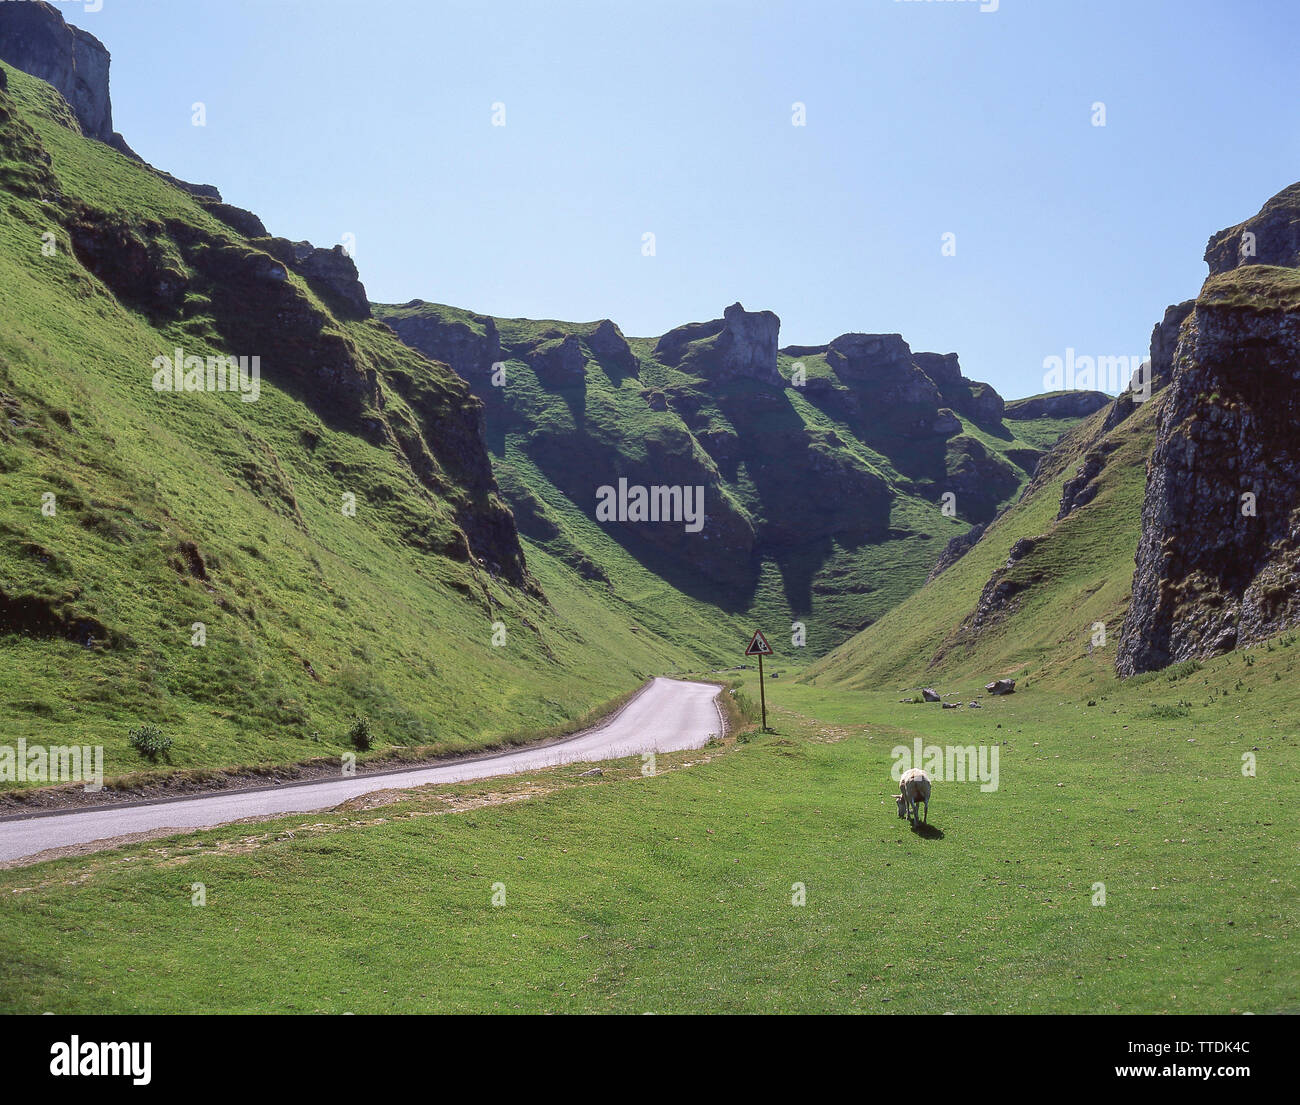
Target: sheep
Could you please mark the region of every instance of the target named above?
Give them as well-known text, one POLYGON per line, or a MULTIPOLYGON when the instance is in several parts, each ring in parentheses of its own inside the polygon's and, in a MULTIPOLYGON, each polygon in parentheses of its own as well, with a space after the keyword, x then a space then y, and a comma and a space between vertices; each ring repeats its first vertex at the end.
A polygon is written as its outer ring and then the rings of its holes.
POLYGON ((919 806, 923 802, 925 806, 924 823, 928 825, 928 807, 931 791, 931 777, 921 768, 912 768, 902 774, 899 786, 900 794, 895 798, 899 817, 904 818, 910 814, 913 827, 916 825, 919 806))

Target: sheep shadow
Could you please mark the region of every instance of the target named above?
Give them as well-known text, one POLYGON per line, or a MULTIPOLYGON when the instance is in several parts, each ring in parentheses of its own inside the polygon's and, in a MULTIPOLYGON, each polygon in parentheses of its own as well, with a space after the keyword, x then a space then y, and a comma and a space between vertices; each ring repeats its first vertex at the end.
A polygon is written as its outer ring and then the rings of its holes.
POLYGON ((926 823, 918 823, 912 827, 912 832, 917 835, 928 839, 937 840, 944 839, 945 835, 943 831, 926 823))

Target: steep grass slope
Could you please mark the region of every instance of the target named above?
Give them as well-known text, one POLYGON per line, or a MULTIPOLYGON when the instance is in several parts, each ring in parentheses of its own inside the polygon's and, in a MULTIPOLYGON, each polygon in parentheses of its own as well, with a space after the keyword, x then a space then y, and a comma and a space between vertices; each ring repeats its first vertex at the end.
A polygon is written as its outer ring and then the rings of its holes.
POLYGON ((484 402, 494 471, 524 533, 592 578, 656 578, 723 615, 762 625, 799 655, 818 656, 883 615, 922 583, 949 539, 990 518, 1024 486, 1044 450, 1078 419, 1074 413, 1002 419, 1002 401, 988 386, 962 379, 954 355, 913 354, 898 335, 847 335, 819 349, 777 349, 779 318, 733 305, 721 320, 684 326, 659 339, 626 338, 609 319, 591 323, 496 318, 417 300, 374 308, 408 343, 453 365, 484 402), (702 486, 709 521, 699 534, 656 523, 596 524, 598 488, 629 484, 702 486), (943 513, 943 495, 951 490, 956 515, 943 513))
POLYGON ((861 689, 888 686, 906 690, 939 679, 984 681, 1003 676, 1044 678, 1061 684, 1113 680, 1116 641, 1129 601, 1146 469, 1164 392, 1159 392, 1110 429, 1117 408, 1103 408, 1070 432, 1047 458, 1021 499, 990 525, 978 543, 958 561, 877 623, 807 670, 805 678, 825 685, 861 689), (1070 504, 1086 499, 1060 518, 1068 483, 1070 504))
POLYGON ((5 742, 104 744, 110 775, 143 765, 126 740, 130 727, 154 722, 175 740, 169 763, 185 767, 289 761, 339 752, 354 713, 372 718, 379 744, 475 745, 520 728, 556 725, 628 689, 650 672, 718 657, 733 646, 724 626, 702 617, 658 637, 543 549, 530 549, 528 567, 480 442, 478 403, 455 374, 402 345, 384 325, 328 305, 329 290, 283 262, 280 240, 245 237, 190 196, 104 144, 84 138, 63 101, 49 86, 7 66, 0 108, 0 702, 5 742), (244 403, 236 393, 155 392, 153 360, 179 348, 187 355, 261 356, 260 398, 244 403))

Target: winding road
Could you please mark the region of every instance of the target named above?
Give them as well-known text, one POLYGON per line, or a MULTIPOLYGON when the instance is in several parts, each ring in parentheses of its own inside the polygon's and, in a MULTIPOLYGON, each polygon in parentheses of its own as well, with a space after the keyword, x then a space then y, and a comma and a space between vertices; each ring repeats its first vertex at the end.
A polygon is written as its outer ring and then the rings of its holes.
POLYGON ((322 810, 376 790, 405 789, 436 783, 450 783, 513 774, 569 763, 615 759, 650 751, 667 752, 701 747, 724 729, 717 700, 720 686, 658 677, 652 681, 622 709, 593 728, 553 743, 420 767, 369 773, 323 781, 315 780, 188 797, 119 804, 72 811, 0 819, 0 862, 25 858, 46 851, 141 833, 156 835, 162 830, 189 831, 243 819, 322 810))

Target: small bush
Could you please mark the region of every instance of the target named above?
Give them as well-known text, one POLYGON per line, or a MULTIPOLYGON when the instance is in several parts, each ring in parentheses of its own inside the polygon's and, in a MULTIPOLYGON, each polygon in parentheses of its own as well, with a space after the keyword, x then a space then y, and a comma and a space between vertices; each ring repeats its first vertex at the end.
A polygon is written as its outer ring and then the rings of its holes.
POLYGON ((172 738, 165 736, 157 725, 145 724, 129 730, 129 739, 132 746, 143 756, 152 761, 156 761, 158 756, 169 751, 173 743, 172 738))
POLYGON ((360 715, 355 715, 348 731, 348 741, 359 750, 364 751, 368 750, 373 746, 374 736, 369 719, 360 715))

